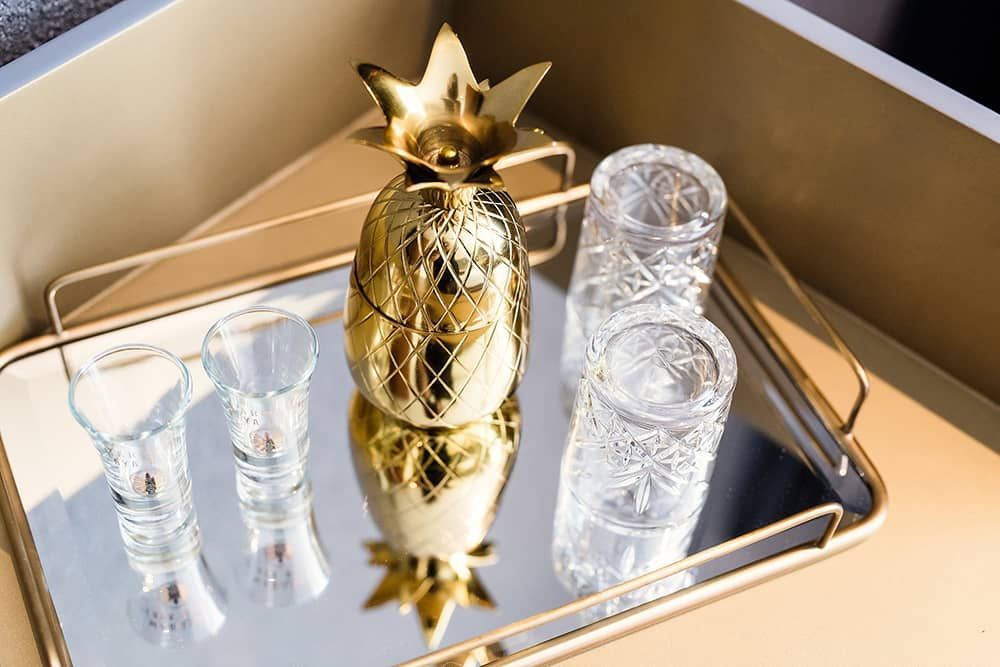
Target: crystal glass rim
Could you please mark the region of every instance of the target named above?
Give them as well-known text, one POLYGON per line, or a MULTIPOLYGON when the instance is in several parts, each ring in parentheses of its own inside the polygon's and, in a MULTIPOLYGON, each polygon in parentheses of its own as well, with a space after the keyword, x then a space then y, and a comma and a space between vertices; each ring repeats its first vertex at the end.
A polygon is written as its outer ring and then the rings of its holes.
POLYGON ((726 210, 728 195, 723 181, 714 167, 699 156, 683 149, 662 144, 647 143, 624 147, 608 155, 599 162, 591 177, 591 195, 588 199, 588 205, 593 206, 597 213, 606 219, 614 222, 616 230, 634 236, 643 236, 671 243, 686 243, 695 241, 711 233, 720 222, 726 210), (604 204, 611 178, 633 165, 658 163, 687 172, 705 188, 709 198, 707 212, 697 214, 683 223, 669 227, 651 224, 632 218, 625 222, 604 204), (695 173, 683 167, 686 160, 700 172, 695 173))
POLYGON ((264 306, 253 306, 232 312, 215 322, 205 335, 201 348, 201 360, 206 373, 215 386, 221 390, 240 396, 250 398, 268 398, 284 394, 309 381, 313 374, 319 357, 319 340, 314 328, 303 318, 293 313, 279 308, 264 306), (235 319, 249 315, 262 313, 269 314, 291 321, 308 333, 311 345, 310 358, 305 370, 295 381, 278 388, 264 392, 251 392, 243 391, 224 382, 218 377, 208 349, 209 341, 225 326, 235 319))
POLYGON ((71 380, 68 392, 68 403, 74 419, 93 437, 103 442, 123 443, 140 441, 162 432, 174 426, 183 419, 192 399, 192 380, 185 363, 174 354, 160 347, 144 344, 122 344, 103 351, 89 358, 74 374, 71 380), (161 424, 152 429, 135 433, 121 434, 107 433, 95 427, 87 417, 77 409, 75 397, 79 383, 88 372, 107 358, 125 352, 145 352, 169 361, 178 369, 182 383, 182 396, 176 411, 161 424))
POLYGON ((586 355, 584 375, 600 400, 616 411, 645 424, 661 424, 668 419, 682 425, 694 422, 724 407, 733 394, 737 379, 737 366, 736 355, 728 338, 709 320, 697 314, 658 304, 635 304, 617 311, 603 321, 589 343, 586 355), (607 355, 608 343, 614 334, 641 324, 666 324, 680 328, 698 338, 710 351, 717 366, 717 380, 712 386, 703 388, 695 398, 675 403, 660 403, 636 397, 624 401, 618 396, 611 382, 595 377, 591 371, 598 366, 607 355))

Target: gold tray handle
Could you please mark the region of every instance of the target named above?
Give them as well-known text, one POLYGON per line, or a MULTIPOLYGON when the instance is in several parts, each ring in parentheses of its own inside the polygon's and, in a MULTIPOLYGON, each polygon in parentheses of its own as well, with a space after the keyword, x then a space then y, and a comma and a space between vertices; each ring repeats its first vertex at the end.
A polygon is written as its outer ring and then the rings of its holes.
MULTIPOLYGON (((251 223, 241 227, 171 244, 69 272, 56 277, 45 288, 44 297, 50 328, 61 339, 65 333, 65 322, 58 305, 59 292, 70 285, 126 270, 140 267, 242 238, 258 233, 331 213, 371 204, 378 194, 377 190, 337 200, 299 211, 251 223)), ((576 150, 567 142, 555 141, 550 144, 516 152, 502 158, 496 166, 499 170, 546 158, 563 158, 562 177, 559 194, 567 192, 570 188, 576 161, 576 150)), ((532 264, 540 264, 554 257, 563 249, 566 239, 565 205, 549 202, 547 194, 525 202, 526 208, 519 207, 522 217, 557 206, 555 238, 547 247, 532 251, 529 255, 532 264)), ((335 262, 317 265, 317 270, 327 270, 351 263, 354 253, 336 253, 335 262)), ((185 307, 198 305, 186 300, 185 307)))
POLYGON ((845 435, 852 435, 858 415, 870 392, 870 380, 868 372, 840 334, 784 263, 742 209, 731 199, 728 204, 729 211, 741 226, 767 260, 774 268, 810 316, 827 334, 841 355, 851 368, 858 384, 858 388, 854 401, 846 419, 838 426, 845 435))

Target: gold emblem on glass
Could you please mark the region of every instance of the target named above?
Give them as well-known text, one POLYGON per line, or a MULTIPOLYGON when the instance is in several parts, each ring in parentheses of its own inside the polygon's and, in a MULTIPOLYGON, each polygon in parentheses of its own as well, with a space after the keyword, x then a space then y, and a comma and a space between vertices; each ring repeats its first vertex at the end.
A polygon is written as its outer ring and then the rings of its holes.
POLYGON ((475 576, 475 569, 496 562, 494 551, 484 540, 495 518, 499 500, 515 460, 519 444, 521 417, 516 398, 508 399, 491 415, 456 429, 419 429, 382 412, 357 393, 350 406, 349 421, 354 467, 370 513, 385 541, 367 544, 372 564, 384 566, 388 572, 364 606, 374 607, 395 599, 403 612, 415 609, 428 646, 437 646, 456 605, 493 608, 493 602, 475 576))
POLYGON ((427 428, 462 426, 492 413, 514 391, 524 372, 529 332, 529 268, 522 221, 494 166, 503 155, 550 144, 552 140, 539 131, 516 129, 515 121, 550 64, 545 62, 524 69, 495 86, 476 80, 458 38, 446 23, 438 34, 423 79, 414 85, 372 64, 356 64, 357 71, 386 117, 386 126, 355 131, 353 139, 386 151, 402 160, 406 171, 383 188, 367 215, 355 259, 345 306, 345 344, 350 370, 361 392, 380 409, 415 426, 427 428))

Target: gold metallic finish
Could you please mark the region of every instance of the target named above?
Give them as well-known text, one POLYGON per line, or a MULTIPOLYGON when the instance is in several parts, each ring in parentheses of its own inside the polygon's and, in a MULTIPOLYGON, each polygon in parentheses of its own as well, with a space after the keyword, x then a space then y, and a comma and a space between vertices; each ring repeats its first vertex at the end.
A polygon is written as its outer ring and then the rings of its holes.
POLYGON ((547 63, 526 68, 496 86, 476 82, 464 49, 447 23, 437 35, 424 76, 417 85, 403 81, 375 65, 357 64, 357 71, 386 118, 387 126, 354 132, 353 139, 387 151, 401 159, 407 169, 380 191, 363 225, 345 305, 345 348, 351 374, 363 395, 382 411, 421 428, 455 428, 495 411, 516 388, 524 372, 529 341, 530 280, 525 231, 516 206, 493 167, 502 158, 520 151, 535 154, 554 143, 542 133, 517 130, 514 123, 548 67, 547 63))
POLYGON ((456 429, 422 430, 381 412, 359 394, 354 394, 348 417, 353 464, 369 510, 385 541, 367 544, 372 564, 384 566, 388 572, 364 606, 370 609, 395 599, 403 613, 415 609, 428 648, 437 648, 456 605, 493 608, 494 604, 475 575, 475 568, 493 564, 497 558, 491 546, 483 541, 496 516, 499 501, 517 455, 522 419, 516 398, 509 398, 494 414, 456 429))
POLYGON ((386 117, 387 126, 358 130, 351 135, 352 139, 385 151, 399 158, 414 177, 409 185, 441 189, 476 188, 483 185, 502 187, 491 167, 505 155, 550 144, 552 140, 539 130, 516 129, 515 124, 527 101, 552 64, 547 62, 526 67, 492 88, 487 81, 477 83, 464 49, 457 36, 446 22, 437 34, 423 78, 416 84, 400 79, 378 66, 365 63, 354 64, 371 95, 386 117))
MULTIPOLYGON (((426 644, 432 651, 439 645, 456 606, 492 609, 496 606, 476 574, 476 569, 496 563, 496 556, 491 545, 485 543, 467 553, 460 552, 446 558, 420 557, 398 552, 384 542, 370 542, 365 544, 370 553, 369 564, 386 567, 386 574, 363 606, 367 609, 377 607, 392 601, 398 604, 400 612, 406 614, 415 611, 426 644)), ((471 657, 483 652, 486 646, 477 646, 469 651, 471 657)), ((465 664, 467 660, 458 655, 452 660, 457 664, 465 664)), ((488 657, 497 658, 497 651, 491 651, 488 657)))
POLYGON ((423 194, 403 189, 404 176, 397 177, 378 197, 363 229, 345 302, 345 345, 350 371, 361 392, 381 409, 419 427, 458 427, 490 413, 514 390, 524 372, 529 337, 529 268, 523 229, 513 201, 505 192, 476 188, 474 201, 462 208, 441 208, 426 201, 423 194))
MULTIPOLYGON (((885 483, 853 434, 842 429, 846 421, 839 416, 736 279, 721 261, 716 270, 715 285, 732 299, 734 309, 747 318, 751 327, 785 368, 805 399, 817 412, 844 453, 866 481, 872 493, 872 512, 844 528, 837 520, 841 510, 838 504, 819 505, 776 523, 752 531, 683 560, 671 567, 644 575, 652 581, 745 548, 824 516, 832 517, 822 540, 816 544, 799 546, 686 589, 495 661, 496 665, 540 665, 549 664, 714 601, 741 590, 824 559, 853 546, 873 535, 885 521, 888 504, 885 483)), ((21 358, 87 337, 113 331, 178 310, 203 305, 236 294, 258 289, 341 266, 354 255, 349 249, 342 256, 326 258, 248 278, 240 284, 210 287, 185 297, 58 329, 58 333, 43 335, 0 351, 0 369, 21 358)), ((49 666, 71 665, 69 654, 8 460, 0 442, 0 510, 11 540, 13 555, 42 657, 49 666)), ((449 660, 466 660, 472 654, 525 630, 568 615, 601 600, 588 597, 410 661, 408 665, 436 665, 449 660)), ((587 197, 588 186, 582 185, 562 193, 544 195, 517 203, 521 211, 542 212, 545 207, 561 207, 587 197)), ((187 251, 169 245, 152 252, 149 262, 187 251)), ((789 274, 778 273, 801 302, 804 293, 789 274)), ((571 148, 554 145, 551 153, 531 155, 532 159, 561 154, 570 159, 571 148)), ((74 273, 78 279, 102 274, 99 267, 92 275, 88 269, 74 273)), ((501 160, 501 164, 518 164, 522 157, 515 155, 501 160)), ((853 359, 838 347, 841 356, 853 367, 853 359)), ((134 267, 146 262, 137 259, 134 267)), ((338 207, 338 201, 325 206, 338 207)))
POLYGON ((858 391, 848 415, 841 423, 840 430, 847 434, 852 433, 858 415, 870 391, 870 381, 867 371, 847 344, 777 254, 771 247, 757 228, 738 205, 730 201, 729 206, 730 212, 768 261, 781 276, 786 284, 807 311, 812 319, 821 326, 840 353, 847 361, 858 382, 858 391))
MULTIPOLYGON (((65 320, 58 306, 58 292, 71 285, 133 268, 148 266, 154 263, 212 247, 259 233, 332 213, 373 203, 379 191, 372 191, 351 197, 337 200, 295 212, 262 220, 232 229, 130 255, 63 274, 48 283, 44 297, 48 318, 53 331, 60 337, 65 330, 65 320)), ((162 315, 298 277, 339 267, 352 261, 354 253, 353 247, 342 252, 310 263, 269 272, 221 287, 207 289, 188 296, 171 299, 159 308, 148 306, 143 310, 143 317, 136 317, 136 311, 129 313, 131 322, 162 315)), ((575 151, 569 143, 556 141, 545 146, 504 156, 496 165, 497 169, 511 168, 533 161, 556 157, 562 159, 560 192, 552 193, 559 197, 569 196, 568 202, 583 197, 569 191, 576 160, 575 151)), ((548 195, 539 195, 517 203, 519 215, 527 216, 553 208, 557 209, 555 240, 549 246, 529 251, 529 262, 534 265, 546 261, 561 252, 566 240, 566 226, 560 199, 552 200, 548 195)))
POLYGON ((520 440, 521 416, 516 398, 509 399, 493 414, 459 428, 427 430, 417 428, 382 412, 361 396, 356 394, 349 409, 349 427, 354 467, 371 515, 387 543, 396 551, 418 557, 450 558, 459 553, 469 553, 481 544, 494 520, 499 500, 515 460, 520 440))

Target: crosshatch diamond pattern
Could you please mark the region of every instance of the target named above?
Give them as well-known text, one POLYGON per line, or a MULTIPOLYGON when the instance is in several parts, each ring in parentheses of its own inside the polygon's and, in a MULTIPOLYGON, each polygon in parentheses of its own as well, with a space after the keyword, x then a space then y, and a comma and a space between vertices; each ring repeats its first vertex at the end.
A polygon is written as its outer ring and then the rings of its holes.
POLYGON ((356 397, 352 403, 349 416, 354 464, 372 513, 385 539, 395 548, 412 555, 445 557, 470 551, 480 544, 489 528, 518 450, 521 418, 517 399, 509 399, 494 413, 461 428, 428 430, 416 428, 386 415, 362 398, 356 397))
POLYGON ((410 327, 429 332, 454 332, 483 327, 501 318, 506 311, 520 307, 528 290, 526 253, 523 227, 512 198, 504 191, 479 188, 468 204, 451 208, 440 206, 419 192, 405 192, 405 177, 401 176, 393 180, 379 195, 372 207, 364 227, 355 264, 358 286, 375 308, 391 319, 410 327))
POLYGON ((406 192, 404 176, 395 178, 378 197, 365 223, 345 308, 345 338, 350 371, 363 394, 381 410, 419 427, 456 427, 493 412, 514 389, 523 374, 526 359, 529 310, 529 279, 523 227, 511 197, 504 191, 479 189, 462 205, 452 208, 441 205, 420 192, 406 192))

